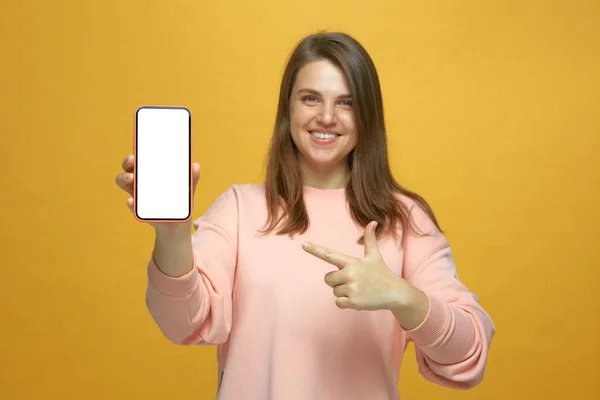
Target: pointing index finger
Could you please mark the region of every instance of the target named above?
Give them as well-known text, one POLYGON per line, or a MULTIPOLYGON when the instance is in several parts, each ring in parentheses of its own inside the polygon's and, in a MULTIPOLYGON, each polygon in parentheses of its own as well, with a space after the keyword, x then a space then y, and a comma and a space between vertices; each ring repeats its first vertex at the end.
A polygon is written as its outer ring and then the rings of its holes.
POLYGON ((341 269, 348 263, 354 260, 354 258, 344 255, 340 253, 324 247, 313 244, 309 242, 303 242, 303 249, 310 254, 340 268, 341 269))

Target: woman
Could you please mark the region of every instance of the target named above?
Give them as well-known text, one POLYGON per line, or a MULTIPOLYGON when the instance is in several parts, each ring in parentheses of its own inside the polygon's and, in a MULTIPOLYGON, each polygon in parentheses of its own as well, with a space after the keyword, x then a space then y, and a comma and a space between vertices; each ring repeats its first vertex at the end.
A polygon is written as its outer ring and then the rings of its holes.
MULTIPOLYGON (((266 181, 261 185, 233 185, 217 199, 205 214, 194 222, 195 232, 190 236, 190 223, 155 223, 156 243, 148 268, 147 307, 165 337, 179 345, 218 345, 219 400, 253 399, 371 399, 399 399, 397 384, 401 361, 408 341, 414 341, 420 373, 428 380, 448 387, 468 389, 482 381, 494 325, 475 297, 458 279, 451 251, 431 209, 423 199, 396 183, 389 169, 381 92, 375 67, 363 47, 350 36, 338 33, 319 33, 303 39, 292 54, 282 80, 275 127, 269 155, 266 181)), ((123 189, 131 193, 133 157, 129 155, 117 180, 123 189)), ((194 163, 194 191, 199 178, 199 165, 194 163)))

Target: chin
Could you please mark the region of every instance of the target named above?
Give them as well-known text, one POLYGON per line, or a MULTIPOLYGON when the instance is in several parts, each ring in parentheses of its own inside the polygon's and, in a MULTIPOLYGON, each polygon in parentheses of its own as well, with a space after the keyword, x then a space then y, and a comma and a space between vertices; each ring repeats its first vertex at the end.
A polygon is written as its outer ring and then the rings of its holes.
POLYGON ((328 155, 306 154, 306 152, 303 156, 304 162, 314 167, 319 169, 324 168, 335 168, 345 164, 347 161, 347 156, 335 155, 328 155))

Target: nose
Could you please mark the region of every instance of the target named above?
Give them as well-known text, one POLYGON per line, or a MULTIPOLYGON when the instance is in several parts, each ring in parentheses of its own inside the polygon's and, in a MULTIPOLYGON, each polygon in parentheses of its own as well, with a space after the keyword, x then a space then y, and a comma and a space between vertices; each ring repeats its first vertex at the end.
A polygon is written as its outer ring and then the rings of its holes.
POLYGON ((336 123, 335 106, 331 104, 327 104, 323 102, 320 111, 317 117, 318 122, 324 125, 332 125, 336 123))

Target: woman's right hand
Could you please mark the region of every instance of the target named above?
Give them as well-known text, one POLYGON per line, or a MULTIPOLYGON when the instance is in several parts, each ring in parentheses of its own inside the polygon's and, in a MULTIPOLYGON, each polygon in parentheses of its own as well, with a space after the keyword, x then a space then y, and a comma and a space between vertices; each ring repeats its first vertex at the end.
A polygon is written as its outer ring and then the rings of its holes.
MULTIPOLYGON (((127 201, 127 205, 131 212, 134 212, 133 188, 134 174, 133 175, 135 158, 130 154, 123 160, 122 165, 123 172, 117 175, 116 180, 117 185, 131 196, 127 201)), ((179 231, 183 228, 190 228, 192 219, 191 218, 182 222, 148 222, 158 232, 156 233, 179 231)), ((192 192, 193 197, 199 180, 200 170, 199 164, 195 163, 192 166, 193 183, 192 192)))

